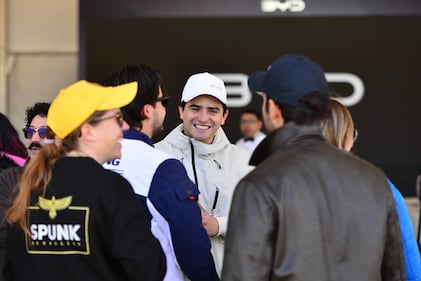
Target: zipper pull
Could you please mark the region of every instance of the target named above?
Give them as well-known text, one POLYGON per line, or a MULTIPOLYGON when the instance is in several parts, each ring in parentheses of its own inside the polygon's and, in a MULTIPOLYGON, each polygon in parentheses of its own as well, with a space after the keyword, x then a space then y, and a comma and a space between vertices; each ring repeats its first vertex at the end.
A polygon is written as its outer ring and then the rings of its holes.
POLYGON ((216 160, 213 160, 219 169, 221 170, 222 168, 221 164, 216 160))

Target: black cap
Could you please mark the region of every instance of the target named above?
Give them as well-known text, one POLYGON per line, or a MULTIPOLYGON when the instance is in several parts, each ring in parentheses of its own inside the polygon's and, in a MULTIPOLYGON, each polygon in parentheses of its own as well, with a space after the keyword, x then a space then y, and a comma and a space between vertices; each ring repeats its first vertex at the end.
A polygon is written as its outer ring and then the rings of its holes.
POLYGON ((248 79, 248 85, 251 90, 257 92, 264 92, 270 98, 281 104, 295 106, 304 106, 300 102, 301 97, 313 92, 318 92, 330 96, 328 85, 322 67, 307 57, 289 54, 281 57, 271 64, 266 72, 256 72, 251 74, 248 79))

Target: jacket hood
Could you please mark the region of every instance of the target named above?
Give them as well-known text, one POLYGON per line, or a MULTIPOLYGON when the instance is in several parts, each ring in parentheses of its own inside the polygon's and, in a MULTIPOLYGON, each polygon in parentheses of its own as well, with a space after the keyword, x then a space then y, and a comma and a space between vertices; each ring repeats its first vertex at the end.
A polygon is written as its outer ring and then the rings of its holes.
POLYGON ((257 146, 252 155, 250 159, 249 164, 255 166, 261 163, 267 158, 275 151, 292 143, 296 141, 310 138, 312 139, 317 138, 324 141, 324 137, 322 136, 321 129, 319 125, 298 125, 293 122, 288 122, 283 126, 277 129, 270 134, 257 146))
POLYGON ((193 144, 197 153, 202 156, 212 155, 223 149, 230 144, 228 139, 222 128, 219 128, 215 136, 214 140, 212 144, 206 144, 202 142, 198 141, 191 137, 186 136, 182 131, 184 127, 182 123, 173 130, 164 138, 167 142, 173 145, 179 149, 183 151, 189 149, 190 149, 190 143, 193 144))

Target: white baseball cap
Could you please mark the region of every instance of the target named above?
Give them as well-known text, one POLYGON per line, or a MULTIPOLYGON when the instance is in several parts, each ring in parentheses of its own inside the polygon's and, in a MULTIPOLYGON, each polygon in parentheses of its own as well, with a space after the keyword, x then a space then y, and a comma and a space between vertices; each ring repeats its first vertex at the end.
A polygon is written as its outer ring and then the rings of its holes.
POLYGON ((207 72, 203 72, 205 73, 200 73, 190 76, 185 85, 182 94, 181 102, 188 102, 198 96, 203 95, 208 95, 212 96, 216 98, 224 104, 226 104, 227 100, 227 95, 224 83, 221 79, 207 72))

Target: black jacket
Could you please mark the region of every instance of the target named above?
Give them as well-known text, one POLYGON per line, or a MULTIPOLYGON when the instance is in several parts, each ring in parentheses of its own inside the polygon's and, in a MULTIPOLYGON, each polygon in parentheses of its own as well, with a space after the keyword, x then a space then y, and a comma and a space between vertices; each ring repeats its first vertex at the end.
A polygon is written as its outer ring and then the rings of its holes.
POLYGON ((4 218, 7 210, 11 205, 13 197, 14 197, 17 191, 17 186, 18 182, 24 167, 14 166, 5 170, 0 173, 0 229, 0 281, 4 280, 3 272, 4 264, 4 255, 7 242, 7 223, 4 218))
POLYGON ((122 280, 162 280, 165 274, 165 258, 159 243, 152 234, 147 221, 129 183, 121 176, 105 169, 91 158, 81 157, 64 157, 55 162, 50 183, 43 200, 33 193, 28 218, 28 226, 31 236, 26 237, 18 226, 10 227, 8 234, 5 259, 5 272, 6 280, 38 280, 42 281, 71 280, 99 280, 103 281, 122 280))
POLYGON ((0 153, 0 172, 1 172, 9 168, 13 167, 17 167, 18 165, 11 159, 7 156, 5 155, 1 155, 0 153))
POLYGON ((292 123, 288 123, 267 137, 258 147, 251 159, 252 163, 259 165, 239 183, 234 194, 226 239, 226 248, 222 280, 227 281, 299 280, 344 281, 406 280, 399 224, 392 195, 384 174, 377 168, 349 153, 341 151, 330 145, 322 138, 319 127, 305 126, 297 126, 292 123))

